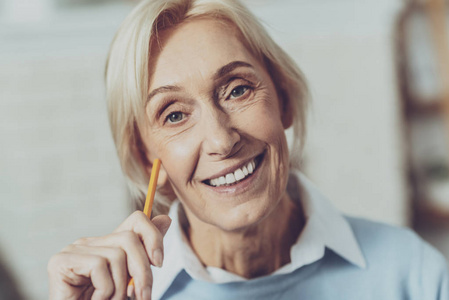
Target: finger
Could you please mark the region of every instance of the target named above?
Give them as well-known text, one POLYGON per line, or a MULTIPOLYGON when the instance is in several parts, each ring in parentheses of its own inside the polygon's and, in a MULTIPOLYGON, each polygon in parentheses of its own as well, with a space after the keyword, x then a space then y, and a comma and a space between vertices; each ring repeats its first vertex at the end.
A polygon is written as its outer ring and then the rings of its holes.
POLYGON ((165 215, 160 215, 155 217, 150 221, 158 228, 158 229, 161 233, 164 237, 169 228, 171 224, 171 219, 169 216, 165 215))
POLYGON ((152 280, 152 273, 150 268, 151 281, 139 283, 139 279, 133 278, 135 277, 132 278, 133 284, 129 285, 128 284, 127 292, 127 296, 133 299, 142 300, 140 299, 146 300, 150 300, 151 298, 153 281, 152 280))
POLYGON ((136 211, 128 217, 114 232, 128 231, 132 231, 136 226, 139 222, 144 222, 155 225, 156 227, 161 233, 164 236, 168 229, 171 223, 171 218, 166 215, 161 215, 154 217, 151 221, 142 211, 136 211))
POLYGON ((103 237, 95 238, 85 238, 75 242, 76 245, 82 245, 94 247, 102 247, 121 248, 126 254, 126 261, 129 274, 134 278, 136 290, 136 294, 146 287, 151 287, 152 281, 152 276, 149 257, 139 237, 136 233, 129 231, 124 231, 122 232, 114 233, 103 237))
POLYGON ((127 291, 127 295, 129 298, 133 298, 135 296, 134 289, 134 284, 130 284, 129 286, 128 284, 127 291))
POLYGON ((161 229, 165 235, 165 233, 170 225, 171 219, 167 216, 156 217, 156 225, 142 212, 136 211, 129 217, 117 228, 116 232, 120 232, 128 230, 135 232, 143 242, 144 246, 152 264, 161 268, 163 261, 163 235, 161 229), (160 226, 161 230, 155 225, 160 226))
POLYGON ((88 254, 100 256, 106 258, 108 261, 109 268, 111 273, 114 285, 114 292, 111 299, 115 300, 119 300, 123 299, 126 295, 126 288, 128 276, 128 271, 126 259, 126 254, 121 248, 101 247, 95 247, 83 245, 78 245, 72 244, 64 249, 63 252, 75 253, 82 254, 88 254))
POLYGON ((86 289, 88 285, 86 278, 89 278, 95 290, 92 296, 100 299, 109 299, 112 295, 114 291, 114 285, 112 276, 109 270, 108 261, 104 258, 100 256, 88 254, 72 253, 63 252, 53 256, 49 263, 50 277, 54 284, 53 292, 57 295, 59 291, 75 286, 86 285, 86 289))

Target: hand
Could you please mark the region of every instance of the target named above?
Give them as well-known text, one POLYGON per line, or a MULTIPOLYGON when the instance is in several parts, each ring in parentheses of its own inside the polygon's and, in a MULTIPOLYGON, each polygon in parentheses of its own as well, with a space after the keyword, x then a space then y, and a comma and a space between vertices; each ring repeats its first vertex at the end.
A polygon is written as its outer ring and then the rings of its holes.
POLYGON ((133 292, 137 300, 147 300, 151 298, 151 291, 153 280, 150 264, 158 267, 162 266, 163 258, 163 237, 171 224, 171 219, 165 215, 158 216, 150 220, 143 212, 137 211, 131 215, 111 234, 102 237, 82 238, 73 243, 51 258, 48 264, 49 284, 49 295, 50 300, 63 299, 106 299, 123 300, 133 292), (134 278, 134 288, 127 289, 130 276, 134 278))

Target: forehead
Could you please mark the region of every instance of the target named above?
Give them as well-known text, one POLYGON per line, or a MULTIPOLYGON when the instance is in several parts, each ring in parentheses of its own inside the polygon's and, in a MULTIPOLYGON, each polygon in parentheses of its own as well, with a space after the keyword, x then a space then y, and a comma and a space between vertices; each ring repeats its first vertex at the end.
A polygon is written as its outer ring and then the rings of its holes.
POLYGON ((242 61, 247 62, 257 67, 259 65, 257 61, 244 45, 241 41, 241 34, 232 24, 222 21, 218 21, 210 19, 197 19, 191 21, 185 22, 172 29, 164 30, 159 37, 159 43, 155 43, 151 49, 150 70, 150 88, 162 85, 173 84, 181 82, 189 78, 200 76, 206 79, 210 77, 216 70, 232 61, 242 61))

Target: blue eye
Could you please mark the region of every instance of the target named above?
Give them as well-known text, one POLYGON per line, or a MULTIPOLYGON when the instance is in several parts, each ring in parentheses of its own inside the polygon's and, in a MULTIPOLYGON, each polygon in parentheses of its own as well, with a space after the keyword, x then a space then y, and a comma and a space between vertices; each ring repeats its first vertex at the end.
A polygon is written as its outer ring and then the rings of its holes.
POLYGON ((184 118, 184 114, 181 112, 172 112, 165 118, 171 123, 177 123, 183 120, 184 118))
POLYGON ((230 94, 230 98, 236 98, 240 97, 245 94, 248 89, 249 89, 248 86, 238 86, 232 90, 230 94))

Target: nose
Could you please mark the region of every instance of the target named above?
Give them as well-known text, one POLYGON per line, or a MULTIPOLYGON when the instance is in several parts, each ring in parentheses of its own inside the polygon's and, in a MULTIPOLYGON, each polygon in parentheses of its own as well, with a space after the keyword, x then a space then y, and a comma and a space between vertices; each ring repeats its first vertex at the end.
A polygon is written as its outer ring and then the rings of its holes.
POLYGON ((201 129, 203 132, 203 143, 202 148, 207 155, 217 158, 223 158, 228 157, 234 154, 241 138, 241 137, 237 129, 233 127, 233 123, 229 115, 218 108, 216 107, 207 110, 202 116, 201 129))

